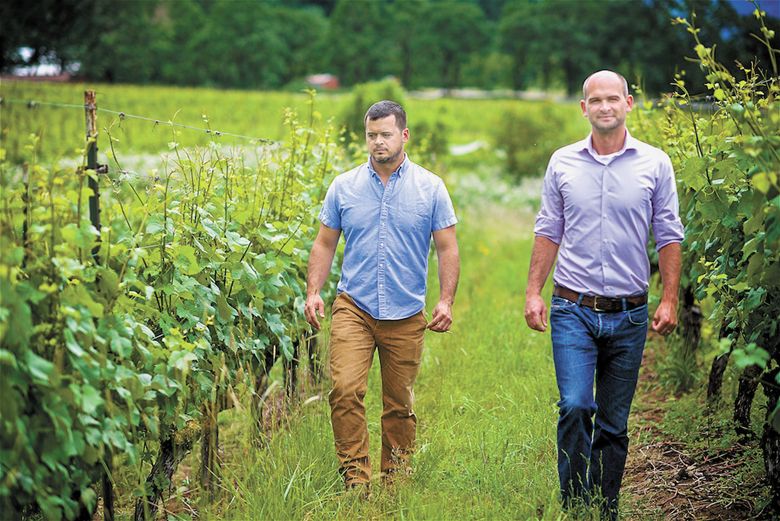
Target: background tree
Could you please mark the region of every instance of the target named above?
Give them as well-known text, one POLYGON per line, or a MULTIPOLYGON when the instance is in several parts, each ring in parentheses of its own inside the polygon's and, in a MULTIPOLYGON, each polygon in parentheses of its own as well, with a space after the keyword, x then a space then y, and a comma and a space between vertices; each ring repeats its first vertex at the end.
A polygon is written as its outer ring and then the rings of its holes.
POLYGON ((167 14, 163 11, 158 11, 158 2, 154 0, 141 0, 131 3, 106 0, 96 0, 91 10, 86 14, 84 32, 80 35, 83 44, 82 51, 77 55, 70 55, 73 60, 77 59, 81 65, 81 72, 90 78, 110 82, 135 83, 146 83, 160 80, 160 69, 168 58, 165 54, 165 45, 166 31, 162 30, 167 14))
POLYGON ((541 65, 546 87, 550 87, 553 81, 563 85, 568 95, 576 96, 580 90, 583 79, 594 70, 608 68, 608 64, 601 58, 601 51, 606 45, 615 44, 610 37, 610 22, 611 14, 619 9, 620 2, 612 2, 608 4, 599 4, 588 2, 568 2, 564 0, 551 0, 541 4, 539 10, 540 21, 543 25, 542 38, 549 43, 546 59, 541 65))
POLYGON ((275 25, 279 31, 279 36, 284 45, 283 60, 286 66, 282 73, 281 80, 283 85, 308 74, 320 72, 325 68, 326 62, 324 58, 327 49, 328 21, 321 9, 317 8, 291 9, 293 8, 276 8, 275 25))
POLYGON ((687 48, 684 34, 671 24, 671 13, 679 8, 677 0, 650 0, 625 7, 632 13, 631 17, 624 16, 615 18, 608 36, 611 42, 600 50, 603 59, 610 67, 621 71, 630 83, 640 84, 645 91, 655 93, 670 91, 669 81, 676 71, 688 67, 683 61, 669 58, 681 56, 679 50, 687 48))
POLYGON ((278 87, 282 85, 285 68, 284 55, 286 51, 285 43, 279 34, 280 30, 273 5, 263 2, 252 2, 242 3, 242 9, 236 9, 236 3, 232 0, 215 0, 209 11, 210 40, 204 50, 200 66, 205 67, 211 79, 221 86, 234 86, 246 88, 278 87))
POLYGON ((424 29, 420 13, 424 11, 429 4, 429 0, 399 0, 394 6, 391 12, 393 23, 392 34, 396 35, 397 41, 396 61, 395 70, 402 85, 407 88, 415 86, 415 81, 420 75, 421 65, 424 71, 425 62, 423 58, 425 51, 421 46, 421 33, 424 29))
POLYGON ((176 4, 176 13, 165 12, 164 20, 158 30, 164 41, 160 44, 164 54, 160 68, 161 82, 180 85, 203 85, 211 83, 210 71, 200 63, 201 57, 207 54, 207 49, 212 38, 209 16, 202 2, 195 0, 182 0, 176 4))
POLYGON ((449 89, 459 86, 462 68, 472 53, 477 53, 489 44, 489 23, 478 5, 465 1, 437 1, 426 5, 420 14, 423 25, 419 38, 422 45, 430 55, 434 70, 438 72, 435 85, 439 85, 449 89))
POLYGON ((343 84, 348 85, 374 78, 378 78, 389 73, 389 64, 393 57, 394 41, 395 37, 389 35, 385 29, 386 25, 384 15, 385 5, 371 0, 338 0, 330 19, 330 30, 328 40, 330 44, 330 63, 334 70, 340 77, 343 84))
MULTIPOLYGON (((713 42, 722 61, 735 72, 736 63, 769 62, 768 50, 749 35, 754 26, 751 15, 737 15, 733 0, 614 0, 608 2, 559 0, 265 0, 261 2, 237 2, 233 0, 39 0, 34 5, 18 0, 0 2, 0 70, 6 72, 20 64, 37 64, 44 58, 59 60, 62 65, 81 63, 79 74, 89 80, 253 88, 276 88, 294 84, 310 72, 332 72, 347 86, 395 75, 406 88, 432 87, 531 88, 562 89, 576 97, 583 78, 594 69, 613 68, 622 71, 631 83, 639 83, 649 95, 670 91, 669 78, 684 72, 692 85, 704 85, 702 74, 690 59, 679 52, 686 47, 683 35, 672 26, 673 18, 695 14, 701 37, 713 42), (31 57, 25 61, 21 48, 29 46, 31 57)), ((761 5, 774 6, 777 0, 758 0, 761 5)), ((768 20, 770 28, 777 29, 778 18, 768 20)))
POLYGON ((538 6, 525 2, 512 2, 506 4, 498 25, 499 48, 508 55, 511 61, 511 86, 516 90, 524 90, 535 74, 538 67, 532 65, 532 58, 542 56, 544 52, 542 37, 544 28, 537 16, 539 10, 538 6))
MULTIPOLYGON (((477 2, 487 18, 492 21, 497 21, 501 16, 505 6, 513 4, 518 4, 521 2, 515 2, 508 0, 479 0, 477 2)), ((525 0, 525 2, 533 1, 537 0, 525 0)))
POLYGON ((55 52, 62 65, 78 57, 84 34, 88 31, 96 9, 100 6, 100 0, 39 0, 35 6, 24 0, 8 0, 0 3, 0 71, 16 65, 34 64, 55 52), (32 55, 27 61, 18 53, 19 47, 29 47, 32 51, 32 55))

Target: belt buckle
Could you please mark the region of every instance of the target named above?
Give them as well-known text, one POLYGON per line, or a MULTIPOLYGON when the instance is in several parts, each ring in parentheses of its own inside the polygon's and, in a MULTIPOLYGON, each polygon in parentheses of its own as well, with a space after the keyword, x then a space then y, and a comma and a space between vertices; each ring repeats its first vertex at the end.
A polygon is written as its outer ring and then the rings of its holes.
POLYGON ((607 310, 603 308, 599 308, 598 303, 598 301, 600 297, 596 295, 594 295, 593 303, 593 307, 594 311, 598 312, 601 311, 605 311, 607 310))

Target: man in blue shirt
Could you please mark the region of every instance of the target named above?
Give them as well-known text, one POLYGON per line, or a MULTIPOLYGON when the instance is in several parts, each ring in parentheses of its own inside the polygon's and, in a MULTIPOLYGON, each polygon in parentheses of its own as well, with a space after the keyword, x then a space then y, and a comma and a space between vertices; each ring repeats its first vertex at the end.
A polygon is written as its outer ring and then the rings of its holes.
POLYGON ((652 328, 664 336, 676 328, 683 228, 679 216, 674 174, 670 159, 665 153, 630 136, 624 122, 634 103, 625 78, 612 71, 598 71, 584 81, 581 108, 593 128, 587 139, 559 149, 552 156, 544 179, 541 208, 536 220, 535 239, 526 292, 525 320, 531 329, 546 331, 548 314, 540 292, 557 256, 550 319, 554 363, 560 395, 558 429, 558 470, 562 497, 566 506, 575 500, 589 501, 594 496, 603 498, 610 518, 617 518, 618 497, 628 449, 627 423, 648 329, 647 293, 649 274, 647 247, 650 225, 654 233, 663 288, 662 298, 653 318, 652 328))
POLYGON ((369 154, 367 162, 335 178, 326 195, 319 217, 321 225, 310 255, 307 282, 306 319, 316 329, 320 328, 319 318, 324 316, 324 304, 320 291, 329 273, 340 235, 344 234, 345 246, 338 295, 333 304, 330 344, 330 369, 333 385, 329 397, 336 450, 346 487, 369 485, 371 478, 369 444, 364 405, 368 374, 376 348, 380 357, 383 396, 381 473, 389 481, 397 472, 408 469, 408 459, 414 445, 416 430, 413 386, 420 364, 425 329, 446 333, 452 324, 452 309, 459 273, 459 257, 455 231, 456 217, 446 187, 439 177, 410 161, 403 150, 409 138, 405 111, 397 103, 384 100, 371 106, 364 117, 366 142, 369 154), (428 323, 424 311, 430 238, 434 240, 438 258, 440 298, 428 323))

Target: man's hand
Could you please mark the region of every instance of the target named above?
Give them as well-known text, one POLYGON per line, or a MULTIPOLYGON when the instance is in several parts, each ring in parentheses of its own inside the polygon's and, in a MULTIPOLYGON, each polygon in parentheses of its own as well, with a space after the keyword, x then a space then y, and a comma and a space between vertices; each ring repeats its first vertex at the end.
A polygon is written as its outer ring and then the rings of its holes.
POLYGON ((535 294, 533 295, 526 295, 526 302, 524 315, 527 325, 532 329, 543 332, 547 329, 547 311, 545 303, 541 295, 535 294))
POLYGON ((427 328, 435 332, 447 332, 450 328, 452 324, 452 312, 451 305, 448 303, 440 300, 435 307, 432 314, 432 319, 428 325, 427 328))
POLYGON ((545 236, 535 236, 529 271, 528 282, 525 292, 526 298, 524 315, 528 326, 533 329, 542 332, 546 331, 547 325, 547 311, 545 303, 541 296, 542 289, 557 255, 559 245, 545 236))
POLYGON ((456 236, 455 225, 432 232, 438 260, 438 270, 440 290, 438 302, 434 308, 432 318, 427 328, 435 332, 448 332, 452 324, 452 306, 457 288, 460 269, 459 253, 456 236))
POLYGON ((324 309, 324 302, 319 294, 313 294, 307 296, 304 309, 305 317, 308 323, 313 326, 316 330, 320 330, 320 323, 317 315, 322 318, 325 318, 324 309))
POLYGON ((655 313, 652 325, 653 329, 662 335, 667 335, 673 331, 677 324, 677 312, 679 285, 681 270, 681 245, 677 243, 670 243, 659 250, 659 268, 663 285, 663 292, 660 303, 655 313))
POLYGON ((676 328, 677 322, 677 300, 664 300, 662 299, 654 315, 652 326, 655 331, 665 336, 671 333, 676 328))
POLYGON ((320 329, 320 323, 317 316, 324 318, 324 303, 320 295, 320 291, 327 279, 341 232, 341 229, 330 228, 322 223, 313 245, 309 259, 306 290, 307 296, 304 308, 305 317, 308 323, 318 330, 320 329))

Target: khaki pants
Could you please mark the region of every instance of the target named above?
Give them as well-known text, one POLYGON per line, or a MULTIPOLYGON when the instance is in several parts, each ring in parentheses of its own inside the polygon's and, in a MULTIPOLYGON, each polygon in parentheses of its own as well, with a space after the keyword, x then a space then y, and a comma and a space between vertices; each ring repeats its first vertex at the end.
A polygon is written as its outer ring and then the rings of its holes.
POLYGON ((329 397, 335 444, 341 472, 347 486, 368 483, 371 478, 371 466, 369 456, 369 441, 365 414, 364 399, 367 389, 367 378, 374 354, 374 349, 378 348, 381 368, 383 403, 381 472, 387 477, 406 466, 415 441, 416 429, 416 417, 413 411, 413 386, 420 365, 424 334, 427 324, 423 311, 403 320, 376 320, 357 306, 347 294, 343 293, 338 295, 333 304, 330 344, 330 368, 333 384, 329 397))

